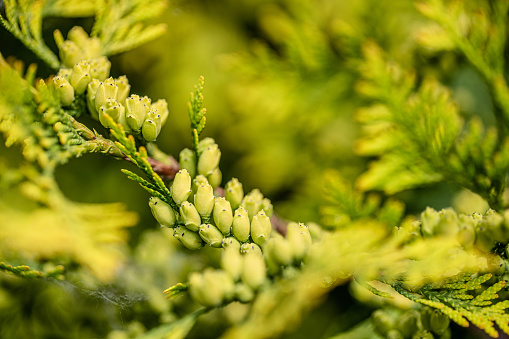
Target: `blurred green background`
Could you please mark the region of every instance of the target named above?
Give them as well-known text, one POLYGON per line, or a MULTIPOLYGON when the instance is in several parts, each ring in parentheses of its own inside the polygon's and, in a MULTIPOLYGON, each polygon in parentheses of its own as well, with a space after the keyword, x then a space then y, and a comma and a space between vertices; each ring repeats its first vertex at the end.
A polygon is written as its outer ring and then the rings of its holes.
MULTIPOLYGON (((366 103, 355 91, 361 44, 368 39, 374 40, 393 58, 406 67, 415 69, 418 76, 433 74, 450 86, 464 116, 480 115, 487 124, 491 124, 491 104, 487 90, 474 71, 453 53, 436 54, 418 47, 414 34, 426 23, 409 0, 380 1, 376 0, 181 0, 170 2, 168 10, 159 20, 168 24, 168 32, 157 40, 112 59, 112 76, 127 75, 132 86, 131 92, 157 99, 164 98, 169 103, 170 116, 157 141, 162 150, 177 157, 181 149, 191 145, 187 108, 189 93, 201 74, 205 77, 204 105, 207 109, 207 126, 203 134, 214 138, 222 151, 221 167, 224 183, 232 177, 238 177, 247 192, 256 187, 273 201, 276 212, 285 219, 320 222, 320 207, 323 202, 321 186, 323 172, 331 167, 353 182, 364 170, 368 160, 355 156, 354 147, 359 130, 353 114, 366 103)), ((134 169, 129 164, 100 155, 85 155, 57 169, 57 179, 65 195, 74 201, 96 203, 121 201, 140 215, 140 224, 130 229, 129 264, 114 285, 77 286, 71 283, 60 286, 45 282, 25 282, 0 274, 0 338, 127 338, 192 310, 188 299, 169 304, 160 291, 184 279, 187 273, 217 260, 217 253, 207 256, 184 251, 165 230, 159 230, 147 206, 148 194, 120 172, 121 168, 134 169)), ((357 303, 350 295, 347 288, 339 288, 316 310, 288 338, 325 337, 346 329, 370 315, 371 308, 357 303)), ((450 206, 458 189, 449 185, 441 184, 398 195, 407 205, 408 213, 419 213, 426 205, 438 208, 450 206)), ((191 335, 196 338, 217 337, 231 316, 227 310, 204 317, 191 335)), ((2 29, 0 33, 1 51, 4 56, 14 55, 27 62, 37 61, 22 45, 2 29)), ((57 28, 65 32, 78 23, 89 30, 92 22, 88 19, 69 20, 49 19, 44 25, 48 43, 52 46, 51 32, 57 28)), ((16 164, 16 150, 6 150, 1 138, 0 155, 11 164, 16 164)), ((84 116, 81 121, 101 132, 105 132, 98 123, 84 116)), ((39 67, 41 78, 50 75, 48 68, 39 67)))

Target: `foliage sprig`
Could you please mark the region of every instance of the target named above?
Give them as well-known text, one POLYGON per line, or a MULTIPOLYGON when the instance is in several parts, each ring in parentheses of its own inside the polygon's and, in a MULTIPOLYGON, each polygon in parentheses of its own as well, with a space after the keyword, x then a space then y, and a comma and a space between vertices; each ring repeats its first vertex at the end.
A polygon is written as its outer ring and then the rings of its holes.
POLYGON ((9 264, 5 264, 4 262, 0 262, 0 270, 4 271, 23 278, 33 279, 44 278, 61 278, 65 270, 64 266, 60 265, 50 269, 43 271, 33 269, 27 265, 21 265, 13 266, 9 264))
POLYGON ((198 142, 199 144, 199 137, 205 126, 206 122, 206 108, 202 108, 203 102, 203 92, 204 78, 205 77, 201 76, 198 84, 194 86, 194 91, 190 93, 190 100, 188 103, 188 112, 190 120, 191 126, 193 146, 195 153, 199 155, 198 142))
POLYGON ((455 284, 434 288, 428 285, 413 293, 409 292, 398 282, 392 286, 400 293, 411 300, 415 302, 435 308, 439 310, 455 322, 463 327, 467 327, 470 322, 483 330, 493 338, 498 338, 498 333, 494 326, 495 322, 505 333, 508 333, 509 314, 503 311, 509 307, 507 300, 497 300, 499 297, 498 293, 507 283, 504 279, 491 284, 487 283, 492 277, 491 273, 474 278, 470 278, 460 285, 455 284), (480 289, 485 288, 482 292, 475 296, 469 293, 480 289))
POLYGON ((465 129, 456 105, 452 100, 449 91, 435 80, 427 79, 417 88, 414 76, 393 63, 388 62, 378 46, 369 43, 365 48, 365 62, 361 70, 365 78, 358 87, 362 93, 380 102, 359 112, 358 117, 364 127, 365 135, 356 145, 357 153, 379 157, 357 181, 357 186, 362 190, 379 189, 391 194, 404 190, 444 180, 455 183, 477 193, 487 200, 491 207, 499 211, 503 209, 502 194, 506 185, 505 178, 509 164, 509 142, 506 136, 492 128, 485 131, 479 120, 473 120, 465 129))
POLYGON ((103 113, 103 118, 110 122, 112 136, 116 139, 115 144, 124 155, 147 176, 148 180, 144 179, 138 175, 128 170, 122 170, 128 177, 130 179, 137 182, 146 190, 153 195, 170 204, 178 212, 178 208, 171 198, 171 193, 166 186, 161 178, 153 169, 148 160, 148 156, 146 148, 141 145, 138 149, 133 135, 126 136, 126 134, 121 124, 117 124, 108 114, 103 113))

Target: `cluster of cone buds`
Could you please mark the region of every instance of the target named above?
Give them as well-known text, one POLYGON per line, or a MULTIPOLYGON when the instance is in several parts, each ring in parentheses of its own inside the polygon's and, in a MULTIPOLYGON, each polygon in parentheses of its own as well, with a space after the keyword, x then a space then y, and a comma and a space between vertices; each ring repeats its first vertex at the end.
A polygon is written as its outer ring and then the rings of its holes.
POLYGON ((206 306, 215 307, 234 300, 248 302, 253 299, 257 291, 267 280, 268 275, 275 276, 299 266, 308 254, 312 243, 311 233, 306 225, 297 223, 288 223, 286 237, 272 231, 271 217, 273 213, 273 207, 270 200, 266 198, 256 189, 245 195, 241 184, 235 177, 225 185, 224 196, 214 196, 214 188, 206 175, 211 175, 217 167, 220 155, 219 150, 211 138, 202 140, 199 146, 203 151, 193 167, 182 168, 176 175, 170 188, 171 198, 177 208, 172 208, 171 204, 157 197, 150 197, 149 204, 153 215, 162 226, 173 228, 175 237, 188 249, 195 250, 207 245, 222 249, 221 269, 207 269, 200 273, 192 273, 189 278, 189 291, 194 300, 206 306), (199 174, 193 179, 189 171, 194 169, 199 174), (203 156, 208 161, 200 162, 203 156))
POLYGON ((190 296, 197 302, 208 307, 217 307, 232 301, 239 301, 245 303, 252 301, 255 296, 256 292, 267 281, 267 271, 265 262, 262 254, 260 250, 251 250, 241 254, 240 247, 240 243, 233 238, 224 242, 227 244, 222 253, 221 260, 221 269, 216 269, 208 268, 201 272, 194 272, 190 274, 188 285, 190 296))
POLYGON ((162 99, 152 103, 150 97, 141 97, 135 94, 129 96, 130 86, 126 76, 121 76, 115 79, 109 76, 111 64, 106 57, 100 56, 101 50, 100 41, 94 37, 89 37, 81 27, 74 27, 69 31, 68 39, 60 44, 60 57, 64 66, 53 79, 54 87, 59 96, 63 106, 69 106, 74 102, 76 95, 85 95, 88 110, 94 120, 99 120, 104 127, 111 128, 109 120, 105 118, 104 114, 109 115, 115 123, 120 123, 126 132, 140 136, 148 142, 155 141, 168 117, 168 109, 167 102, 162 99))
POLYGON ((272 211, 272 204, 256 190, 244 196, 242 185, 234 178, 226 184, 226 197, 215 196, 213 187, 204 175, 199 175, 192 179, 187 169, 182 169, 176 174, 170 189, 172 199, 179 210, 174 210, 168 203, 156 197, 150 197, 149 205, 156 220, 163 226, 173 228, 175 237, 180 240, 185 247, 194 250, 198 249, 207 244, 212 247, 221 248, 225 238, 232 237, 240 243, 252 243, 262 246, 269 238, 272 230, 270 218, 272 211), (256 197, 260 200, 256 201, 252 197, 256 197))
MULTIPOLYGON (((202 272, 193 272, 189 277, 189 293, 195 301, 207 307, 217 307, 233 301, 238 301, 245 303, 252 301, 258 290, 264 286, 268 281, 267 277, 286 272, 294 272, 295 266, 299 266, 309 250, 311 243, 311 235, 304 224, 290 223, 286 239, 275 233, 267 241, 260 242, 249 242, 242 243, 234 236, 224 237, 221 243, 223 248, 221 258, 221 269, 215 269, 208 268, 202 272)), ((253 218, 252 224, 258 223, 257 217, 265 213, 258 213, 253 218)))
MULTIPOLYGON (((420 227, 422 235, 431 237, 439 235, 449 235, 456 236, 459 245, 466 249, 474 247, 486 253, 490 253, 497 243, 505 243, 509 242, 509 215, 502 215, 493 210, 489 210, 483 215, 475 213, 469 215, 463 214, 458 215, 453 209, 445 209, 438 211, 428 207, 421 215, 420 227)), ((509 255, 509 250, 505 250, 509 255)))
POLYGON ((141 97, 135 94, 129 95, 130 86, 126 77, 122 76, 113 80, 111 77, 103 81, 93 80, 88 84, 86 97, 87 105, 90 113, 93 118, 99 120, 104 127, 111 128, 110 122, 105 118, 104 113, 113 118, 113 121, 122 125, 123 129, 128 133, 142 136, 145 141, 149 142, 154 141, 160 133, 162 127, 166 121, 169 113, 167 103, 164 98, 152 103, 148 96, 141 97))
POLYGON ((436 309, 432 309, 428 307, 423 307, 420 312, 416 310, 410 310, 394 317, 394 314, 387 312, 382 309, 377 310, 371 315, 371 319, 375 332, 384 338, 393 339, 434 338, 447 339, 451 337, 451 332, 449 327, 450 321, 447 315, 436 309))
POLYGON ((61 38, 56 39, 59 50, 60 59, 63 66, 53 80, 56 90, 60 95, 61 104, 65 106, 71 105, 75 98, 75 95, 81 95, 86 91, 88 83, 94 79, 101 81, 106 79, 109 76, 111 65, 110 61, 104 56, 102 56, 102 46, 100 40, 96 37, 89 37, 82 27, 74 26, 68 33, 68 39, 64 41, 59 32, 55 35, 61 38))
MULTIPOLYGON (((186 169, 191 177, 193 178, 199 175, 204 176, 213 188, 217 188, 221 184, 222 178, 222 174, 219 168, 219 165, 221 154, 219 147, 212 138, 205 138, 199 142, 197 149, 198 155, 192 150, 188 148, 186 148, 181 151, 179 157, 179 164, 182 169, 186 169)), ((241 200, 243 196, 243 190, 240 198, 241 200)), ((235 209, 238 206, 234 206, 235 209)))

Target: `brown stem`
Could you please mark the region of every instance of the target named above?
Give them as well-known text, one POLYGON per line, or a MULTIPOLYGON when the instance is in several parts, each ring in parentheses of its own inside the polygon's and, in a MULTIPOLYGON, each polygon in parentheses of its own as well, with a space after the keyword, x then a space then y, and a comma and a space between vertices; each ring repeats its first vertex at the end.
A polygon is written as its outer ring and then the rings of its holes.
POLYGON ((281 235, 286 236, 288 222, 282 218, 275 214, 273 214, 271 218, 271 223, 274 229, 275 230, 281 234, 281 235))
POLYGON ((179 163, 171 156, 167 156, 169 157, 169 164, 161 162, 153 158, 149 157, 147 159, 152 168, 162 179, 171 180, 175 177, 176 174, 180 169, 179 163))

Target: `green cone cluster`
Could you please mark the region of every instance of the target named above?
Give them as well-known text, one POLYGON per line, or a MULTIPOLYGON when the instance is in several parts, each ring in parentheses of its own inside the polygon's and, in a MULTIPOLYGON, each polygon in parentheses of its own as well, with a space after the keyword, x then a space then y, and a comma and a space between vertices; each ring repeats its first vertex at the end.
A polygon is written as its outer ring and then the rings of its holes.
MULTIPOLYGON (((92 60, 102 56, 102 46, 98 37, 89 37, 82 27, 74 26, 68 33, 67 38, 64 42, 59 31, 54 32, 59 51, 60 60, 66 68, 72 68, 77 63, 83 60, 92 60)), ((108 70, 109 72, 109 65, 108 70)))
POLYGON ((451 332, 449 326, 449 318, 438 310, 425 307, 420 312, 416 310, 410 310, 400 314, 396 315, 392 312, 381 309, 374 311, 371 316, 373 327, 376 333, 387 339, 414 339, 427 338, 431 339, 436 338, 443 339, 447 339, 451 338, 451 332))
POLYGON ((439 235, 456 235, 458 244, 464 248, 470 248, 474 246, 478 249, 486 253, 490 253, 497 243, 505 243, 509 242, 509 223, 508 216, 499 214, 493 210, 489 210, 483 215, 476 213, 470 215, 458 214, 453 209, 445 209, 438 211, 428 207, 421 215, 420 226, 422 235, 426 237, 433 237, 439 235))
MULTIPOLYGON (((240 204, 235 200, 229 201, 228 197, 218 197, 214 195, 214 189, 205 176, 200 174, 193 179, 187 169, 183 168, 176 174, 170 189, 173 201, 177 209, 173 209, 170 205, 155 197, 150 198, 149 205, 156 220, 163 226, 174 228, 179 226, 187 231, 196 233, 202 239, 203 243, 218 248, 222 247, 224 238, 233 235, 235 239, 243 243, 252 241, 260 246, 264 244, 271 234, 271 226, 270 219, 262 206, 271 206, 266 209, 272 212, 272 206, 269 200, 265 198, 257 191, 257 198, 266 205, 260 203, 252 204, 251 211, 257 214, 250 218, 249 213, 242 205, 235 210, 232 209, 232 201, 238 205, 240 204)), ((243 197, 242 186, 235 178, 226 186, 232 186, 231 182, 236 183, 235 188, 243 197)), ((180 228, 175 234, 177 238, 184 239, 180 228)), ((200 247, 195 242, 190 247, 196 249, 200 247)))
POLYGON ((308 227, 302 223, 290 222, 287 226, 287 232, 286 237, 276 234, 269 239, 268 240, 263 248, 264 254, 267 264, 269 270, 269 274, 274 275, 279 273, 289 267, 296 266, 298 267, 308 254, 312 243, 312 238, 308 227))
POLYGON ((121 124, 124 130, 128 133, 140 136, 147 142, 155 141, 160 132, 162 127, 166 121, 169 113, 167 103, 163 98, 153 103, 147 96, 141 97, 135 94, 129 95, 130 86, 128 80, 124 75, 115 79, 110 77, 102 81, 94 79, 88 84, 86 96, 87 106, 92 117, 100 121, 103 126, 107 128, 111 128, 109 120, 105 118, 104 113, 113 118, 114 122, 121 124))
POLYGON ((89 37, 82 27, 75 26, 68 33, 68 39, 64 41, 59 31, 56 31, 55 36, 59 51, 60 58, 63 67, 59 71, 53 79, 54 85, 56 92, 60 94, 60 98, 63 106, 70 106, 75 99, 75 95, 82 95, 87 89, 88 85, 92 80, 103 81, 109 76, 111 65, 110 61, 104 56, 102 56, 102 47, 98 38, 94 37, 89 37))
MULTIPOLYGON (((212 307, 217 307, 232 301, 239 301, 244 303, 252 301, 259 289, 269 281, 267 276, 284 275, 290 271, 295 271, 307 254, 311 245, 311 235, 305 224, 289 223, 286 238, 274 232, 261 246, 254 242, 242 242, 234 233, 227 237, 216 227, 210 224, 201 225, 198 232, 204 242, 215 247, 223 246, 221 258, 221 269, 214 270, 208 269, 201 273, 193 273, 189 279, 189 285, 190 293, 194 300, 205 306, 212 307), (221 280, 222 286, 208 282, 214 275, 217 282, 221 280)), ((256 221, 265 216, 270 226, 270 221, 262 209, 258 214, 253 217, 252 223, 259 223, 258 227, 266 227, 263 221, 256 221)), ((247 211, 240 207, 244 212, 243 218, 248 221, 247 211)), ((216 198, 220 204, 224 204, 225 198, 216 198)))
POLYGON ((193 150, 186 148, 181 151, 179 155, 179 163, 181 168, 186 169, 193 178, 198 175, 205 177, 208 183, 215 189, 221 185, 222 178, 222 174, 219 168, 221 153, 218 146, 212 138, 205 138, 198 143, 198 157, 193 150))
POLYGON ((255 297, 256 293, 268 280, 267 276, 276 276, 285 277, 300 267, 308 254, 312 244, 311 232, 305 224, 292 222, 287 225, 286 237, 272 230, 271 217, 273 213, 273 205, 257 188, 245 195, 242 184, 235 178, 226 183, 224 190, 219 189, 217 192, 224 192, 224 197, 216 193, 215 187, 221 182, 214 183, 221 153, 214 140, 210 138, 206 138, 199 142, 197 156, 195 152, 185 148, 180 154, 180 168, 169 188, 172 202, 168 203, 156 197, 150 198, 149 205, 155 218, 162 226, 173 228, 175 237, 188 249, 195 250, 206 245, 217 248, 222 248, 221 269, 207 269, 201 273, 193 273, 189 278, 189 291, 194 300, 207 307, 216 307, 232 301, 249 302, 255 297))
POLYGON ((221 269, 214 270, 210 268, 205 269, 202 273, 193 272, 189 277, 189 292, 195 301, 205 306, 212 307, 217 307, 232 301, 239 301, 244 303, 252 301, 257 290, 266 282, 267 274, 266 265, 261 252, 252 252, 242 253, 234 246, 228 246, 222 251, 221 262, 221 269))
POLYGON ((159 134, 169 114, 167 102, 163 99, 153 102, 147 97, 141 97, 135 94, 129 95, 130 85, 126 76, 115 78, 109 77, 111 63, 105 56, 101 56, 101 44, 97 38, 88 36, 86 32, 80 27, 73 27, 68 34, 68 40, 64 40, 56 34, 60 52, 60 56, 63 66, 53 80, 55 90, 59 95, 63 107, 72 105, 77 96, 84 95, 87 107, 90 114, 95 120, 99 120, 104 127, 111 128, 110 122, 103 114, 109 115, 117 123, 121 124, 125 132, 141 137, 148 142, 154 141, 159 134))

